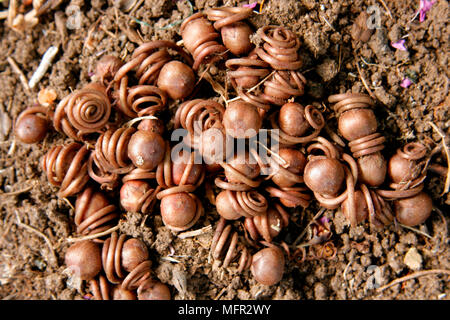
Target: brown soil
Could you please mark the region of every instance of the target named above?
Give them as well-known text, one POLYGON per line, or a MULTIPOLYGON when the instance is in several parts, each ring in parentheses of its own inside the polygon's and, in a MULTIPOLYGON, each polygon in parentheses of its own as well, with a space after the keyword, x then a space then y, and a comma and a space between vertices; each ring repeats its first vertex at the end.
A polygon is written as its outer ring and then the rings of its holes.
MULTIPOLYGON (((59 100, 71 91, 86 85, 99 54, 112 53, 125 59, 138 45, 136 35, 127 30, 136 30, 143 40, 166 39, 181 40, 178 22, 192 14, 188 1, 164 0, 147 0, 132 15, 144 23, 139 23, 123 14, 116 14, 111 1, 91 1, 73 0, 69 3, 81 6, 82 25, 80 29, 60 31, 55 23, 54 15, 57 10, 64 12, 70 1, 65 1, 59 8, 43 15, 37 26, 21 34, 6 27, 5 20, 0 21, 0 128, 0 289, 0 297, 4 299, 82 299, 86 289, 84 285, 77 290, 78 285, 64 273, 64 254, 69 244, 66 239, 74 235, 73 210, 69 204, 56 196, 57 189, 50 186, 38 163, 53 143, 62 143, 66 137, 51 132, 41 144, 27 145, 14 141, 12 130, 8 130, 8 120, 13 121, 21 111, 37 102, 37 93, 42 88, 55 88, 59 100), (32 92, 27 92, 5 58, 12 57, 29 80, 49 45, 63 43, 49 71, 32 92), (90 44, 85 42, 89 29, 99 20, 90 44), (52 243, 50 247, 42 235, 52 243)), ((421 141, 432 147, 442 142, 432 127, 430 121, 448 135, 450 130, 449 101, 448 95, 449 7, 447 0, 438 0, 428 13, 425 21, 411 20, 418 8, 420 1, 387 1, 391 16, 383 9, 382 1, 368 0, 337 1, 295 0, 265 0, 262 12, 251 20, 256 27, 271 24, 289 26, 302 40, 303 71, 308 80, 307 94, 299 100, 303 102, 325 102, 328 95, 350 89, 354 92, 366 92, 361 75, 379 102, 377 112, 381 130, 388 139, 384 153, 387 157, 406 142, 421 141), (359 13, 375 4, 381 9, 381 25, 366 43, 353 41, 350 34, 353 22, 359 13), (397 51, 389 44, 403 38, 409 51, 397 51), (407 89, 401 87, 400 82, 407 73, 416 81, 407 89), (357 62, 362 70, 359 76, 357 62)), ((247 271, 238 276, 207 261, 212 232, 182 240, 164 227, 158 212, 149 217, 128 213, 121 220, 121 231, 144 240, 149 247, 154 265, 154 276, 170 285, 175 299, 212 299, 220 295, 220 299, 450 299, 448 276, 437 274, 424 276, 398 284, 379 293, 373 289, 413 272, 404 262, 405 254, 414 247, 422 258, 421 270, 450 269, 450 250, 447 237, 449 195, 441 196, 444 186, 444 178, 431 174, 426 181, 426 188, 444 217, 434 211, 429 219, 415 231, 392 225, 380 232, 371 232, 368 224, 351 228, 339 212, 327 211, 333 231, 332 241, 339 250, 333 260, 306 261, 301 264, 288 263, 283 280, 278 285, 269 287, 258 284, 247 271), (167 256, 172 252, 178 263, 167 261, 167 256)), ((311 209, 292 211, 292 224, 276 240, 292 243, 317 211, 311 209)), ((217 223, 217 213, 205 203, 208 212, 193 229, 217 223)), ((196 10, 223 5, 222 1, 200 0, 191 2, 196 10)), ((435 157, 433 161, 446 165, 446 159, 444 154, 435 157)), ((333 114, 327 110, 325 114, 334 124, 333 114)), ((0 11, 5 10, 7 1, 0 2, 0 11)), ((236 5, 238 1, 224 1, 226 5, 236 5)))

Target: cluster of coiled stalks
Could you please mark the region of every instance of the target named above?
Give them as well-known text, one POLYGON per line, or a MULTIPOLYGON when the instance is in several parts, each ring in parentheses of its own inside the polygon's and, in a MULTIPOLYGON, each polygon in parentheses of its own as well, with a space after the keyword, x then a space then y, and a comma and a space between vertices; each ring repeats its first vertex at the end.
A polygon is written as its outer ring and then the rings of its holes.
POLYGON ((255 30, 250 21, 252 9, 225 7, 209 9, 189 16, 180 26, 182 45, 166 40, 148 41, 139 46, 125 62, 113 56, 105 56, 98 61, 94 82, 67 95, 55 106, 29 108, 16 122, 16 134, 24 143, 34 143, 43 139, 49 126, 71 139, 65 144, 51 147, 42 159, 41 165, 50 183, 59 188, 58 197, 76 197, 74 222, 79 236, 90 236, 96 239, 78 242, 67 250, 66 263, 82 279, 90 282, 95 299, 124 298, 170 298, 170 289, 151 277, 149 254, 144 244, 138 239, 125 240, 126 236, 108 232, 116 227, 123 211, 150 214, 159 211, 165 226, 176 233, 192 228, 205 213, 201 190, 216 209, 218 220, 211 244, 211 256, 225 268, 235 265, 238 274, 249 268, 258 282, 272 286, 282 280, 286 258, 298 262, 317 259, 332 259, 336 254, 330 231, 315 221, 311 224, 313 237, 307 245, 294 246, 275 239, 288 227, 294 208, 308 209, 314 200, 322 208, 341 212, 353 226, 368 220, 371 226, 378 228, 394 221, 413 226, 424 222, 432 210, 431 198, 422 190, 429 160, 426 146, 416 142, 407 144, 386 162, 383 153, 385 139, 379 132, 372 99, 363 93, 346 93, 331 95, 329 99, 338 120, 338 133, 326 138, 323 130, 327 122, 316 104, 303 105, 301 101, 307 81, 301 72, 301 42, 294 32, 282 26, 268 25, 255 30), (196 85, 212 64, 227 70, 226 86, 235 97, 229 100, 198 92, 196 85), (278 134, 269 141, 280 146, 276 151, 257 139, 266 128, 278 134), (182 128, 181 143, 173 143, 167 137, 182 128), (106 193, 118 194, 119 203, 114 203, 106 193), (92 265, 79 265, 92 254, 92 265))

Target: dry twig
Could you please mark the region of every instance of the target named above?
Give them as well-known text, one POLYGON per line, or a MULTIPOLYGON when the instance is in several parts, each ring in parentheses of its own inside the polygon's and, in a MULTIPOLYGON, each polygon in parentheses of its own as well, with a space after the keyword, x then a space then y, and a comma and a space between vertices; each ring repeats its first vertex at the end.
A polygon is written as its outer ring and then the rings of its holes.
POLYGON ((51 263, 55 265, 55 267, 58 267, 57 260, 54 250, 53 245, 49 238, 44 234, 38 230, 22 222, 17 211, 15 211, 16 219, 17 219, 16 224, 21 227, 22 227, 31 232, 36 234, 44 239, 48 246, 50 250, 51 256, 51 261, 47 257, 47 260, 51 263))
POLYGON ((419 277, 432 274, 445 274, 450 276, 450 270, 438 269, 433 269, 431 270, 427 270, 419 271, 414 273, 394 280, 388 284, 378 288, 378 289, 375 290, 379 293, 392 286, 403 282, 409 280, 419 277))
POLYGON ((447 172, 445 184, 444 189, 441 195, 443 195, 449 192, 450 188, 450 153, 449 148, 445 140, 446 140, 446 136, 434 123, 429 121, 430 122, 428 122, 441 138, 441 140, 444 152, 446 154, 447 162, 447 172))
POLYGON ((26 91, 30 91, 30 87, 28 83, 28 81, 26 77, 22 71, 18 66, 12 57, 8 56, 7 59, 8 62, 11 66, 14 72, 18 75, 20 80, 26 91))
POLYGON ((67 238, 66 240, 69 242, 74 242, 87 240, 91 240, 96 239, 103 236, 108 235, 119 229, 119 225, 116 226, 111 228, 105 231, 98 233, 80 237, 76 238, 67 238))

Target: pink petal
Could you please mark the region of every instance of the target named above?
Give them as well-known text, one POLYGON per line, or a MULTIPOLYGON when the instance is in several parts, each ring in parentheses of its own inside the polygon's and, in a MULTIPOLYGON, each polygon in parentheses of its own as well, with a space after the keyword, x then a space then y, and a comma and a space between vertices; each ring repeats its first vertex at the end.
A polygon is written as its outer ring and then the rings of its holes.
POLYGON ((407 77, 405 78, 401 81, 400 86, 404 88, 408 88, 413 82, 408 78, 407 77))
POLYGON ((405 41, 406 40, 402 39, 396 42, 392 42, 391 45, 393 47, 399 50, 403 51, 407 51, 407 48, 405 46, 405 41))
POLYGON ((258 3, 256 2, 254 2, 250 4, 244 4, 243 7, 252 8, 252 9, 255 8, 258 3))
POLYGON ((425 20, 426 16, 426 12, 428 12, 432 7, 436 1, 435 0, 431 1, 427 0, 422 0, 420 1, 419 12, 419 21, 422 22, 425 20))

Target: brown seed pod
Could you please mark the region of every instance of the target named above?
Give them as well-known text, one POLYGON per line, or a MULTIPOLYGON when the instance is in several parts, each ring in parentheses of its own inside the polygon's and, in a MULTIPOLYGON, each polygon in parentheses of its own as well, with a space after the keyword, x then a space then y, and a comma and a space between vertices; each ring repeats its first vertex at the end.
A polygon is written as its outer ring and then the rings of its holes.
POLYGON ((258 282, 264 285, 274 285, 280 282, 283 276, 285 267, 285 260, 283 252, 281 249, 275 246, 273 246, 262 249, 252 256, 252 263, 250 269, 253 276, 258 282))
POLYGON ((241 100, 237 100, 229 103, 223 115, 223 125, 226 131, 226 134, 232 137, 237 139, 246 138, 251 138, 257 134, 262 125, 262 118, 258 110, 255 106, 251 104, 241 100))
POLYGON ((180 191, 189 186, 182 186, 180 187, 173 187, 160 192, 157 194, 157 198, 161 200, 160 205, 160 210, 163 222, 168 228, 176 232, 187 230, 193 226, 198 220, 204 211, 203 207, 199 199, 195 195, 191 193, 180 191))
POLYGON ((124 289, 121 285, 115 285, 112 290, 112 300, 136 300, 137 298, 137 296, 135 292, 133 291, 124 289))
POLYGON ((416 195, 423 190, 423 182, 426 177, 426 173, 425 169, 427 149, 423 144, 415 142, 411 142, 399 149, 397 151, 390 159, 388 165, 388 174, 391 179, 389 186, 391 190, 378 189, 377 193, 383 197, 391 199, 408 198, 416 195))
POLYGON ((155 133, 161 135, 165 132, 165 126, 162 120, 155 117, 154 118, 141 120, 138 126, 137 127, 138 130, 141 130, 155 133))
POLYGON ((148 279, 141 283, 137 289, 137 294, 138 300, 171 300, 171 293, 169 287, 159 281, 148 279))
POLYGON ((182 127, 188 131, 188 135, 184 138, 184 142, 189 146, 195 149, 200 149, 202 134, 209 129, 214 128, 222 129, 222 121, 225 108, 219 103, 213 100, 195 99, 194 100, 190 100, 183 103, 177 109, 174 120, 174 125, 176 129, 182 127))
POLYGON ((278 70, 297 70, 303 65, 298 54, 298 50, 300 46, 300 42, 299 37, 295 35, 292 31, 282 26, 269 25, 259 28, 256 33, 263 41, 263 45, 255 49, 258 56, 263 60, 270 64, 273 69, 278 70))
POLYGON ((304 107, 298 103, 287 103, 281 107, 280 111, 272 114, 270 118, 273 129, 279 129, 279 137, 281 145, 292 145, 309 142, 318 137, 322 129, 325 125, 325 121, 321 112, 311 105, 304 107), (309 134, 307 134, 308 131, 313 131, 309 134))
POLYGON ((107 86, 111 83, 115 75, 120 68, 123 64, 122 60, 112 55, 105 55, 96 63, 95 74, 96 78, 104 85, 107 86))
POLYGON ((304 93, 304 87, 307 82, 305 77, 298 71, 276 71, 268 80, 264 82, 264 94, 261 96, 268 102, 280 106, 284 105, 290 100, 295 97, 302 96, 304 93))
MULTIPOLYGON (((331 209, 335 209, 348 197, 349 203, 350 216, 355 217, 356 205, 354 199, 355 186, 358 179, 358 168, 354 159, 349 155, 344 153, 340 154, 337 148, 330 142, 322 137, 317 137, 316 142, 307 147, 307 152, 310 153, 309 160, 305 168, 304 175, 305 184, 314 192, 315 197, 319 202, 321 206, 331 209), (337 195, 342 188, 344 180, 347 188, 339 195, 337 195), (319 151, 325 155, 315 155, 313 151, 319 151), (348 166, 345 165, 341 162, 345 162, 348 166)), ((356 223, 355 220, 351 221, 353 227, 356 223)))
POLYGON ((75 276, 82 280, 88 280, 92 279, 99 274, 102 268, 101 251, 98 245, 94 242, 90 240, 84 240, 75 243, 68 248, 65 255, 65 263, 68 268, 72 271, 75 276))
POLYGON ((139 130, 132 135, 128 144, 128 156, 134 165, 139 168, 148 170, 152 170, 157 167, 159 163, 163 160, 165 151, 165 142, 161 136, 155 133, 144 131, 139 130))
POLYGON ((49 127, 49 118, 52 116, 48 108, 39 106, 35 107, 31 107, 24 110, 18 117, 15 122, 14 130, 15 136, 22 142, 27 144, 31 144, 39 142, 44 139, 48 131, 49 127))
POLYGON ((121 263, 123 268, 126 272, 130 272, 134 270, 138 265, 145 261, 149 259, 149 253, 147 248, 145 244, 141 240, 134 238, 130 238, 124 242, 121 252, 121 263))
POLYGON ((120 201, 121 205, 126 211, 131 212, 140 212, 144 214, 150 213, 153 207, 156 202, 156 194, 160 191, 160 187, 152 188, 149 183, 141 180, 128 180, 124 182, 120 190, 120 201))
POLYGON ((215 22, 213 26, 216 30, 220 30, 222 40, 226 48, 230 50, 235 55, 241 55, 249 52, 254 46, 250 40, 250 35, 254 33, 251 28, 244 20, 251 16, 253 12, 251 8, 239 7, 222 7, 218 8, 212 8, 205 11, 208 19, 215 22))
POLYGON ((226 162, 220 163, 224 170, 226 181, 219 177, 215 178, 215 185, 222 189, 237 191, 248 191, 259 186, 262 181, 259 177, 260 172, 260 168, 258 163, 251 154, 246 151, 235 154, 233 158, 229 159, 226 162))
POLYGON ((259 58, 253 50, 247 57, 230 59, 226 61, 225 65, 228 68, 227 73, 230 79, 233 88, 249 89, 255 86, 266 76, 270 73, 269 68, 269 64, 259 58))
POLYGON ((263 213, 257 216, 251 217, 247 217, 244 222, 244 227, 249 233, 251 239, 258 242, 261 238, 270 243, 281 231, 284 228, 289 224, 289 214, 285 211, 281 205, 275 203, 273 207, 271 207, 263 213))
POLYGON ((111 190, 117 186, 118 174, 123 174, 131 171, 134 167, 127 155, 128 145, 132 135, 137 131, 131 127, 129 128, 110 129, 100 135, 100 136, 95 145, 95 149, 91 154, 88 164, 88 169, 89 175, 92 179, 101 184, 102 188, 111 190))
POLYGON ((403 224, 411 227, 419 225, 425 222, 428 217, 430 216, 433 206, 431 197, 423 192, 421 192, 411 197, 397 200, 394 203, 395 211, 395 215, 398 221, 403 224))
POLYGON ((377 120, 374 113, 370 108, 374 106, 374 102, 368 95, 356 93, 335 94, 328 98, 329 102, 334 104, 334 108, 338 116, 338 129, 340 133, 346 140, 350 141, 349 146, 352 152, 354 158, 358 158, 358 165, 360 173, 360 181, 370 186, 376 187, 380 185, 384 182, 386 174, 386 162, 380 151, 384 149, 384 145, 385 137, 376 132, 377 128, 377 120))
POLYGON ((50 184, 60 187, 58 194, 59 197, 64 198, 71 195, 75 195, 82 190, 89 179, 87 165, 87 160, 89 156, 89 152, 85 146, 75 142, 69 144, 64 146, 54 146, 47 152, 41 160, 41 166, 47 177, 50 184))
POLYGON ((269 161, 269 176, 274 183, 278 186, 284 188, 288 188, 300 183, 304 182, 303 178, 303 174, 306 163, 306 158, 304 154, 299 150, 294 149, 290 148, 281 148, 276 156, 273 154, 269 161))
POLYGON ((189 96, 192 92, 195 86, 195 76, 193 70, 187 65, 179 61, 170 61, 163 66, 160 72, 157 82, 157 86, 168 94, 168 96, 175 100, 179 99, 183 99, 189 96))
POLYGON ((270 73, 269 68, 269 64, 259 58, 253 50, 247 57, 226 60, 227 73, 231 83, 237 94, 242 100, 257 107, 260 113, 265 113, 270 109, 270 105, 263 96, 260 90, 256 86, 270 73))
POLYGON ((115 90, 123 89, 127 87, 128 79, 128 75, 131 71, 135 71, 136 76, 138 79, 138 85, 155 85, 162 67, 167 63, 173 59, 168 50, 166 49, 170 49, 178 55, 190 66, 193 62, 189 54, 185 52, 183 48, 177 45, 173 41, 163 40, 156 40, 143 43, 132 54, 131 59, 118 70, 114 78, 115 90))
POLYGON ((103 268, 107 277, 108 281, 114 284, 119 284, 125 277, 125 272, 131 272, 140 264, 148 260, 148 251, 146 246, 140 240, 132 238, 127 240, 125 233, 118 236, 117 232, 113 232, 110 237, 103 244, 102 253, 101 255, 103 268))
POLYGON ((116 206, 111 203, 104 193, 97 191, 95 191, 93 187, 89 186, 84 189, 84 191, 78 195, 75 204, 75 215, 74 220, 77 227, 77 233, 85 235, 99 233, 111 228, 117 223, 119 216, 116 206))
POLYGON ((180 27, 180 32, 185 46, 192 55, 194 59, 193 69, 196 71, 200 65, 206 63, 211 64, 225 57, 225 52, 227 49, 215 40, 220 36, 216 31, 210 22, 205 18, 203 13, 199 12, 192 15, 188 18, 184 20, 180 27))
POLYGON ((80 141, 87 139, 89 134, 96 133, 100 133, 104 131, 108 123, 111 113, 111 106, 109 98, 106 92, 106 87, 99 83, 90 83, 83 88, 73 92, 60 101, 56 108, 53 119, 53 124, 56 131, 63 133, 75 140, 80 141))
POLYGON ((164 159, 158 166, 156 172, 156 179, 160 187, 164 188, 168 188, 176 186, 190 185, 196 188, 204 182, 205 172, 203 165, 195 163, 195 153, 186 151, 185 149, 182 149, 177 153, 170 149, 168 142, 166 145, 164 159))
POLYGON ((243 216, 246 217, 252 217, 261 215, 266 213, 268 206, 266 198, 255 190, 247 191, 242 191, 222 190, 217 196, 215 202, 217 212, 224 218, 228 220, 234 220, 243 216))
POLYGON ((247 248, 241 243, 239 243, 239 238, 237 232, 232 230, 231 225, 227 225, 225 218, 220 218, 215 230, 211 245, 211 254, 214 259, 222 262, 221 267, 226 268, 239 256, 237 273, 240 273, 249 268, 251 263, 251 255, 247 248))

